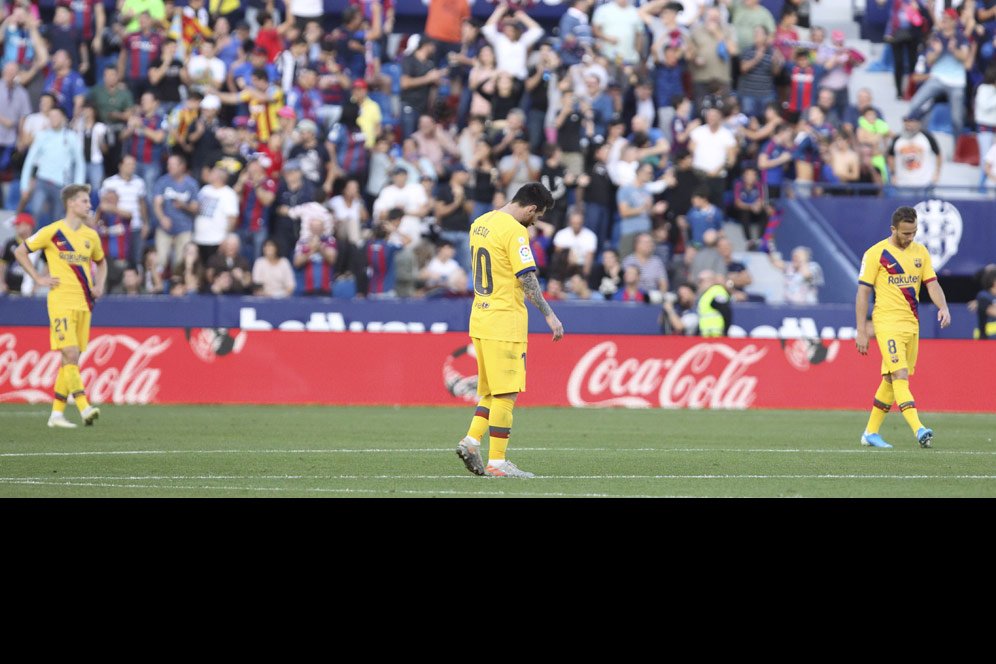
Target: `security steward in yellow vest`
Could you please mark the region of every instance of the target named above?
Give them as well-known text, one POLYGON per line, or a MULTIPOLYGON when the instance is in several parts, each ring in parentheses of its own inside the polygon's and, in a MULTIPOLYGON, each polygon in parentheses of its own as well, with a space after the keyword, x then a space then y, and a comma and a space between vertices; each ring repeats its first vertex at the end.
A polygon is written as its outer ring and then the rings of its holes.
POLYGON ((703 337, 724 337, 732 320, 731 298, 729 292, 723 284, 723 278, 712 271, 706 270, 699 275, 699 285, 700 295, 697 307, 699 330, 699 335, 703 337))

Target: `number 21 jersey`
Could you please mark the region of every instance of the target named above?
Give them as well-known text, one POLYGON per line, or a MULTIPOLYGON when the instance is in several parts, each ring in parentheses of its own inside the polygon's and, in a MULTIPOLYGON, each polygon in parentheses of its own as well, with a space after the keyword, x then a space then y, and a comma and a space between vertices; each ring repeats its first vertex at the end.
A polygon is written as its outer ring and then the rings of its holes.
POLYGON ((527 342, 528 321, 523 289, 518 277, 537 268, 530 248, 527 228, 510 215, 500 211, 492 211, 476 219, 471 226, 470 237, 474 298, 469 326, 470 337, 518 342, 527 342))

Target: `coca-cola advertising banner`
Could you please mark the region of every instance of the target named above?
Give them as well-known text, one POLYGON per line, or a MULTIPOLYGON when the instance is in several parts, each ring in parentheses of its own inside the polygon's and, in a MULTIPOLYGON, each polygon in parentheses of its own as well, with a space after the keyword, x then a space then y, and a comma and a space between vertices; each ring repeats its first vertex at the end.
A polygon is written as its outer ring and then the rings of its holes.
MULTIPOLYGON (((476 359, 466 334, 338 333, 201 329, 95 328, 80 367, 90 400, 100 403, 345 404, 461 405, 476 401, 476 359)), ((532 335, 527 360, 527 392, 520 398, 523 405, 656 408, 798 408, 863 409, 869 406, 879 379, 880 356, 874 342, 867 357, 857 354, 853 341, 808 339, 787 340, 686 338, 682 337, 574 335, 554 344, 547 335, 532 335)), ((912 384, 919 403, 929 411, 991 412, 996 409, 991 387, 996 371, 996 353, 987 352, 986 342, 934 340, 920 342, 920 361, 912 384)), ((58 352, 50 351, 48 328, 0 328, 0 402, 49 402, 60 361, 58 352)))

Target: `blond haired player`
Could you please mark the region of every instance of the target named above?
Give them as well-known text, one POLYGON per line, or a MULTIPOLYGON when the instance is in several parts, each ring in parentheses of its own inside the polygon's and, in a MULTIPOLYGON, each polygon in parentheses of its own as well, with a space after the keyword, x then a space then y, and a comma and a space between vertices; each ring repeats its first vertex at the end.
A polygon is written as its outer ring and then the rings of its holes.
POLYGON ((48 303, 51 348, 62 352, 62 364, 55 383, 53 409, 48 422, 49 427, 75 428, 75 424, 64 418, 67 398, 71 393, 86 425, 91 425, 100 415, 99 409, 90 406, 86 398, 78 364, 80 355, 86 348, 89 338, 91 313, 95 299, 102 295, 106 280, 107 268, 99 234, 84 223, 90 214, 90 185, 70 185, 62 189, 61 196, 66 212, 65 218, 43 227, 17 247, 14 255, 26 272, 37 284, 49 288, 48 303), (29 253, 43 249, 51 276, 40 276, 28 258, 29 253))
POLYGON ((512 422, 512 413, 518 393, 525 390, 528 317, 524 299, 528 298, 544 316, 556 342, 564 335, 563 326, 542 295, 527 231, 554 203, 550 192, 540 183, 527 183, 521 187, 507 205, 478 217, 471 226, 470 239, 475 297, 470 318, 470 332, 478 362, 478 393, 481 397, 467 435, 457 446, 457 454, 471 472, 481 476, 531 478, 534 474, 519 469, 505 458, 512 422), (480 455, 480 442, 486 430, 490 433, 489 459, 486 467, 480 455))
POLYGON ((875 333, 882 356, 881 372, 883 379, 875 395, 869 421, 861 440, 863 445, 887 448, 891 447, 879 434, 881 425, 895 400, 921 447, 930 448, 934 432, 921 424, 909 385, 909 378, 914 372, 918 354, 919 326, 918 296, 921 284, 925 285, 932 301, 938 308, 938 319, 942 328, 950 326, 950 315, 945 296, 937 280, 928 250, 913 240, 917 231, 917 211, 910 207, 899 207, 892 216, 891 236, 869 248, 863 256, 856 299, 857 349, 862 355, 867 354, 869 341, 865 327, 870 293, 874 289, 875 299, 873 318, 875 333))

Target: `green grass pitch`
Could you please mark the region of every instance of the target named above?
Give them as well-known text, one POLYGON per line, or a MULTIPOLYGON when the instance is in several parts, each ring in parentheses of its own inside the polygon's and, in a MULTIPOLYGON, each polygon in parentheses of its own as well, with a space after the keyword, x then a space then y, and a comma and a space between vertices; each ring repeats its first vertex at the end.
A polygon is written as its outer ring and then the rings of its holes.
MULTIPOLYGON (((882 432, 895 450, 864 449, 858 442, 868 414, 854 411, 718 411, 517 409, 508 458, 539 476, 533 480, 482 479, 468 473, 454 453, 455 443, 464 435, 473 408, 128 406, 105 405, 95 427, 53 431, 45 426, 49 406, 0 405, 0 497, 770 497, 996 497, 996 415, 923 414, 924 422, 936 430, 935 448, 919 449, 899 413, 890 413, 882 432)), ((78 413, 70 405, 68 417, 78 422, 78 413)))

